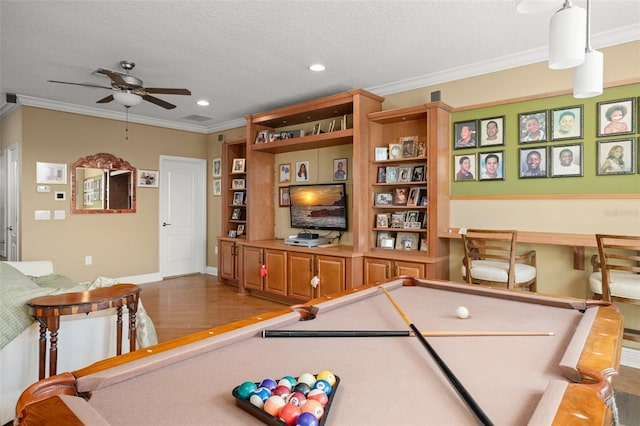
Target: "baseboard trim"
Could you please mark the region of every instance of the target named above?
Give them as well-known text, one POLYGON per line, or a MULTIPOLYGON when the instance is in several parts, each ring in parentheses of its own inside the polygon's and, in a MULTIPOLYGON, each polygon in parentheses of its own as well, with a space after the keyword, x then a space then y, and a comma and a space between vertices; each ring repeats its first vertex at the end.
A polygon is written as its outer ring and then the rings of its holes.
MULTIPOLYGON (((124 277, 117 278, 119 282, 123 282, 137 284, 142 284, 151 282, 162 281, 163 277, 161 275, 159 271, 154 273, 144 274, 140 275, 124 277)), ((207 266, 205 269, 205 273, 209 275, 218 276, 218 268, 216 267, 207 266)))
POLYGON ((623 347, 621 353, 621 365, 627 366, 633 368, 640 369, 640 349, 635 349, 631 348, 623 347))

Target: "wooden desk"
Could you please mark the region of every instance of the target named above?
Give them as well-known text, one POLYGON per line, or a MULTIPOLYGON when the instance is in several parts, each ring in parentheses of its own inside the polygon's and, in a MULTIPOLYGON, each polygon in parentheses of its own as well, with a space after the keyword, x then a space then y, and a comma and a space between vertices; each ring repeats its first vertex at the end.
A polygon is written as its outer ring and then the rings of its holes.
POLYGON ((34 298, 28 302, 29 312, 40 324, 39 347, 39 379, 45 379, 46 349, 46 336, 47 328, 50 332, 50 345, 49 376, 57 375, 57 348, 58 332, 60 324, 60 316, 94 312, 111 308, 117 308, 117 355, 122 354, 122 307, 126 305, 129 312, 129 329, 130 351, 134 351, 136 343, 136 315, 140 290, 138 286, 133 284, 118 284, 113 286, 86 291, 34 298))

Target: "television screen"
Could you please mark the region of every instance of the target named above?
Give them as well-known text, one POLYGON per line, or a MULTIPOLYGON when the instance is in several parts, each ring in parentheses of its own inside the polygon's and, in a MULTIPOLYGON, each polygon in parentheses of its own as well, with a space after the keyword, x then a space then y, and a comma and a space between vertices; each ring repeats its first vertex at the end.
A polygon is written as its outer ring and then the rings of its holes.
POLYGON ((328 230, 347 231, 346 187, 344 183, 329 184, 299 185, 289 186, 290 196, 290 219, 292 228, 307 229, 328 230))

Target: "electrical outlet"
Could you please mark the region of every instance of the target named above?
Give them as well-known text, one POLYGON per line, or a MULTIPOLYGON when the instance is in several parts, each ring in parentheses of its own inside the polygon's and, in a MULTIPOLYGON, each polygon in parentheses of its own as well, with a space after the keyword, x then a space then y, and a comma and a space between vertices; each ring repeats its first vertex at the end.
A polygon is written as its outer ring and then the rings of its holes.
POLYGON ((214 253, 217 254, 218 254, 218 246, 214 246, 214 253))
POLYGON ((85 256, 85 265, 92 265, 92 256, 85 256))

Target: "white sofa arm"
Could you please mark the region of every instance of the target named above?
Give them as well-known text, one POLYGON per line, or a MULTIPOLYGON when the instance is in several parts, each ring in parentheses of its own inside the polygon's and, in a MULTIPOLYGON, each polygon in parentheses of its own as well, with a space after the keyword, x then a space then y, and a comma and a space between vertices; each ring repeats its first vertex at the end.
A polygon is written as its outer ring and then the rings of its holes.
POLYGON ((39 277, 40 276, 50 275, 55 273, 55 269, 53 265, 52 261, 44 260, 46 261, 21 261, 13 262, 15 261, 4 262, 11 266, 23 273, 24 275, 35 276, 39 277))

